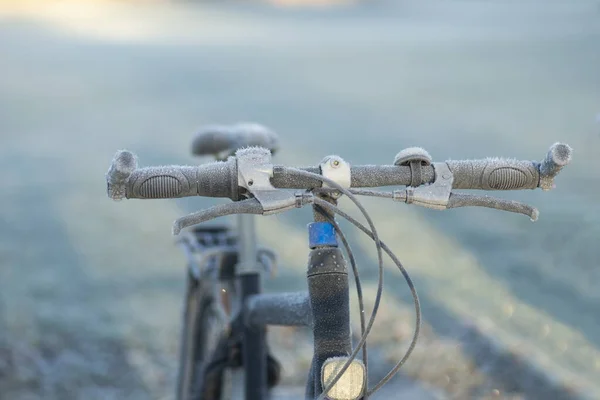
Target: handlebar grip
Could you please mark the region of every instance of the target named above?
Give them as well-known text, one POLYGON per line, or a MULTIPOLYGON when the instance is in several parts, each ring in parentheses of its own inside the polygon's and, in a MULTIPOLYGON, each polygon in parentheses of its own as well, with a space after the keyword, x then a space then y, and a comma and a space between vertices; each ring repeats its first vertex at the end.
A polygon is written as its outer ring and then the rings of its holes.
POLYGON ((131 175, 127 183, 126 198, 151 199, 160 199, 185 197, 198 195, 197 185, 198 177, 198 168, 186 166, 160 166, 156 167, 147 167, 135 170, 131 175))
POLYGON ((446 161, 448 166, 454 175, 453 188, 460 189, 503 190, 536 189, 539 185, 540 179, 539 164, 533 161, 523 161, 511 159, 491 158, 476 160, 446 161))
POLYGON ((108 187, 108 196, 117 201, 123 198, 154 199, 175 198, 193 196, 218 197, 227 197, 234 200, 238 200, 237 181, 237 172, 235 160, 231 159, 225 162, 216 162, 202 165, 197 167, 185 166, 165 166, 138 168, 135 155, 128 151, 118 151, 106 176, 108 187))

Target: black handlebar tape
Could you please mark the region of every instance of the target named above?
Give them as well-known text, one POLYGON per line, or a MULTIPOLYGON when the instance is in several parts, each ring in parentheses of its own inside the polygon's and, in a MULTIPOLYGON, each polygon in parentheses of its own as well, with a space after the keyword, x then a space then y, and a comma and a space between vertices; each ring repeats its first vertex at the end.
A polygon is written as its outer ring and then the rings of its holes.
MULTIPOLYGON (((369 165, 364 165, 360 166, 351 166, 351 187, 359 188, 405 185, 410 185, 411 181, 411 170, 409 166, 382 165, 383 166, 369 165)), ((296 175, 290 172, 283 166, 275 166, 273 176, 271 180, 272 185, 277 188, 300 189, 310 189, 322 186, 322 181, 308 177, 296 175)), ((432 166, 423 166, 421 171, 422 181, 423 184, 433 182, 435 175, 434 170, 432 166)), ((298 169, 317 174, 321 174, 320 167, 302 167, 298 169)))
POLYGON ((539 164, 533 161, 524 161, 508 159, 494 158, 486 158, 488 159, 475 160, 446 161, 454 176, 453 189, 460 189, 503 190, 536 189, 540 183, 539 164))
POLYGON ((126 198, 151 199, 176 198, 193 196, 216 197, 223 197, 237 200, 237 172, 234 159, 223 162, 215 162, 195 167, 185 166, 170 166, 148 167, 134 170, 127 183, 126 198))

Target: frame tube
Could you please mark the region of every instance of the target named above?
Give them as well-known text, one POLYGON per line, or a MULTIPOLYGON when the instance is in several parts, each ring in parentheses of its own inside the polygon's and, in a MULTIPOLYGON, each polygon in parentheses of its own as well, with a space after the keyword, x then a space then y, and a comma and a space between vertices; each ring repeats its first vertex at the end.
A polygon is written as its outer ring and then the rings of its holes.
MULTIPOLYGON (((265 326, 251 326, 244 324, 243 329, 243 356, 244 370, 245 400, 263 400, 267 398, 267 356, 265 334, 265 326)), ((245 274, 240 277, 242 289, 242 297, 244 301, 251 296, 260 292, 260 275, 256 273, 251 274, 245 274)))
POLYGON ((312 326, 312 312, 310 306, 309 296, 307 292, 290 292, 288 293, 260 294, 249 296, 246 301, 245 308, 245 323, 252 327, 258 327, 268 325, 291 326, 312 326))
MULTIPOLYGON (((267 364, 266 331, 265 326, 250 326, 244 323, 243 332, 243 351, 245 400, 263 400, 267 398, 267 364)), ((255 234, 254 216, 250 215, 238 215, 239 251, 239 261, 237 269, 237 274, 240 280, 242 305, 251 296, 259 294, 261 290, 260 268, 257 259, 257 248, 255 234)))
POLYGON ((314 353, 310 377, 307 388, 307 396, 318 397, 323 391, 321 379, 321 370, 326 360, 333 357, 342 357, 347 356, 352 352, 351 340, 348 273, 341 250, 336 247, 324 247, 312 250, 310 254, 308 272, 308 286, 313 319, 314 347, 314 353), (314 391, 310 391, 309 385, 313 385, 314 391))

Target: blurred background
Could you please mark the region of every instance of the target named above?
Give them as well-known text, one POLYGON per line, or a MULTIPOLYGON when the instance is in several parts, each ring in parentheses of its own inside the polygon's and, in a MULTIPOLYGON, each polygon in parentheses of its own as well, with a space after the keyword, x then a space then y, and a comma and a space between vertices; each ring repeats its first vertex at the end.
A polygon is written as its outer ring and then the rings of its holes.
MULTIPOLYGON (((597 1, 403 0, 143 1, 15 1, 0 0, 0 167, 3 176, 0 197, 0 399, 169 399, 173 397, 186 262, 170 233, 174 218, 218 202, 200 199, 110 202, 103 177, 116 150, 126 148, 138 153, 141 165, 207 163, 190 155, 191 138, 203 124, 257 121, 279 132, 282 145, 275 161, 292 165, 315 165, 327 154, 338 154, 353 164, 386 164, 402 149, 414 145, 425 147, 436 160, 498 156, 540 160, 553 142, 564 141, 574 148, 573 162, 559 175, 555 191, 502 192, 499 196, 533 204, 540 209, 539 221, 487 209, 461 209, 439 212, 379 200, 366 202, 383 237, 411 273, 423 302, 424 326, 419 345, 399 376, 377 398, 444 399, 600 399, 600 182, 600 7, 597 1)), ((372 383, 404 354, 415 321, 409 292, 397 271, 387 264, 385 295, 371 341, 372 383)), ((269 290, 304 290, 309 212, 298 211, 257 221, 262 243, 279 250, 279 272, 265 284, 269 290)), ((272 328, 270 337, 280 360, 286 364, 284 386, 292 393, 305 379, 312 343, 304 330, 272 328)), ((376 270, 375 247, 355 231, 349 231, 370 302, 374 298, 376 270)))

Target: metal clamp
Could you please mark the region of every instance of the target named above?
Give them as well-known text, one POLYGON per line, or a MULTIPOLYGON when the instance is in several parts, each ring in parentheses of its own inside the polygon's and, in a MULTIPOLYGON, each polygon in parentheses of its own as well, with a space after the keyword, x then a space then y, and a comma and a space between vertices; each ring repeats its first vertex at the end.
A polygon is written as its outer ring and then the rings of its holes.
POLYGON ((409 187, 403 190, 397 190, 393 192, 393 197, 394 201, 400 201, 409 204, 414 204, 433 209, 444 210, 448 208, 452 187, 454 177, 446 162, 433 163, 435 174, 435 179, 433 183, 416 187, 409 187))
MULTIPOLYGON (((331 155, 324 158, 320 164, 321 175, 337 183, 344 188, 351 188, 351 171, 349 163, 348 163, 340 157, 336 155, 331 155)), ((330 194, 334 198, 338 198, 343 194, 338 191, 336 191, 330 194)), ((331 187, 324 182, 322 187, 331 187)))
POLYGON ((252 196, 258 200, 264 211, 264 215, 272 214, 287 210, 296 207, 296 194, 276 188, 271 185, 270 179, 273 175, 273 165, 271 161, 271 152, 267 149, 259 147, 251 147, 249 148, 241 149, 236 152, 238 175, 238 186, 246 189, 252 196))

